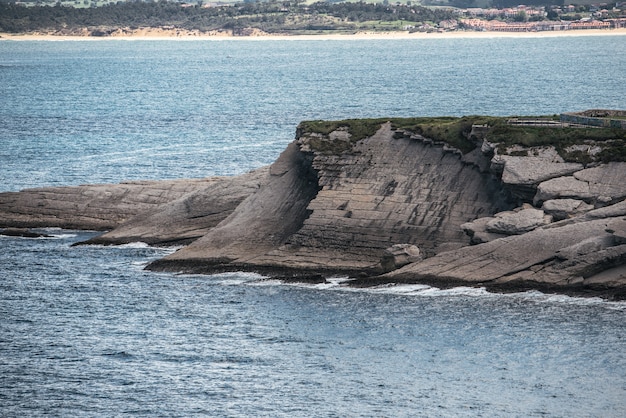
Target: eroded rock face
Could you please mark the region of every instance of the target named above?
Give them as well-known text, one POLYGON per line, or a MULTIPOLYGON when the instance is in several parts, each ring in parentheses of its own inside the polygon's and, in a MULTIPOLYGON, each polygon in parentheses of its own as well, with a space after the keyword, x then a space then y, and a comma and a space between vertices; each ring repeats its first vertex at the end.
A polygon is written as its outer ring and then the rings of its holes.
POLYGON ((317 178, 306 155, 300 152, 296 144, 292 142, 270 168, 263 186, 249 196, 225 219, 201 238, 186 247, 167 257, 152 264, 150 268, 157 270, 203 272, 242 269, 252 269, 259 264, 256 259, 281 245, 298 230, 309 213, 307 206, 318 190, 317 178))
MULTIPOLYGON (((467 246, 469 239, 460 229, 460 225, 483 214, 488 215, 507 206, 497 181, 472 165, 464 164, 457 153, 447 152, 440 146, 426 144, 421 141, 405 137, 394 139, 390 124, 385 124, 375 135, 352 144, 350 150, 336 154, 315 151, 304 137, 289 146, 291 151, 279 159, 283 165, 299 160, 307 162, 316 180, 315 191, 297 192, 304 185, 293 180, 288 184, 278 184, 276 179, 243 202, 231 216, 200 240, 151 267, 169 270, 168 263, 176 264, 177 260, 204 260, 208 270, 217 263, 223 269, 245 263, 249 268, 268 269, 307 269, 321 271, 380 271, 379 262, 386 249, 395 242, 417 246, 427 255, 436 254, 440 245, 454 243, 467 246), (270 210, 277 201, 288 208, 296 202, 301 223, 282 234, 279 226, 294 215, 277 208, 270 210), (268 188, 298 194, 298 198, 268 193, 268 188), (258 242, 257 236, 265 237, 262 244, 258 242), (271 235, 280 239, 266 239, 271 235)), ((341 141, 349 141, 342 132, 341 141)), ((303 177, 294 171, 296 178, 303 177)))
POLYGON ((543 182, 539 185, 534 200, 534 205, 539 206, 545 201, 565 198, 569 198, 579 200, 590 200, 593 196, 591 192, 589 183, 577 179, 573 176, 566 176, 553 179, 543 182))
MULTIPOLYGON (((401 242, 419 247, 425 255, 434 254, 442 243, 468 244, 468 239, 459 228, 460 224, 481 214, 489 214, 505 206, 498 187, 489 176, 481 174, 475 167, 461 163, 459 155, 444 151, 443 147, 425 144, 421 141, 404 137, 393 139, 393 133, 388 123, 377 134, 356 143, 351 151, 338 155, 315 154, 313 165, 318 174, 321 189, 309 205, 310 214, 300 229, 282 247, 267 255, 267 259, 276 262, 280 260, 306 260, 306 265, 319 267, 323 265, 347 266, 351 269, 366 269, 376 264, 387 247, 392 243, 401 242)), ((301 137, 300 142, 306 144, 306 139, 301 137)))

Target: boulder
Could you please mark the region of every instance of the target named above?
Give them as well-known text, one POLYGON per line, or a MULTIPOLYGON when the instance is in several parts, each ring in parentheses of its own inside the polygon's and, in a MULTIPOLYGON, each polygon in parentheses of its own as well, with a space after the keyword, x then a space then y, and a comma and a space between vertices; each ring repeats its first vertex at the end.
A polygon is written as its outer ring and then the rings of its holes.
POLYGON ((581 200, 571 199, 555 199, 544 201, 541 209, 546 213, 552 216, 554 221, 558 221, 574 217, 580 214, 594 209, 593 205, 588 204, 581 200))
POLYGON ((589 203, 593 203, 597 206, 603 206, 617 202, 626 198, 626 163, 620 162, 614 162, 582 170, 576 172, 571 176, 560 177, 548 180, 539 184, 534 200, 535 207, 541 205, 544 201, 553 199, 568 198, 583 200, 589 203))
POLYGON ((387 272, 395 270, 408 264, 420 261, 423 257, 418 247, 411 244, 395 244, 385 250, 380 262, 382 267, 383 271, 387 272))
POLYGON ((575 172, 583 169, 583 165, 576 163, 565 163, 552 147, 547 149, 537 150, 532 149, 533 155, 525 156, 499 155, 493 158, 491 168, 495 173, 500 174, 503 185, 510 191, 513 196, 522 201, 531 201, 536 193, 537 185, 543 181, 565 175, 569 175, 575 172))
POLYGON ((613 162, 601 165, 597 167, 590 168, 576 172, 573 176, 580 181, 588 182, 590 191, 598 206, 602 206, 622 200, 626 197, 626 163, 622 162, 613 162))
POLYGON ((607 235, 602 235, 589 238, 582 241, 561 249, 556 252, 556 257, 563 260, 573 260, 587 254, 600 251, 615 245, 615 237, 609 234, 607 235))
POLYGON ((470 237, 470 242, 472 245, 479 244, 487 242, 507 236, 505 234, 495 233, 487 231, 487 224, 491 221, 495 219, 494 217, 482 217, 484 218, 479 218, 471 222, 468 222, 461 225, 461 229, 470 237))
POLYGON ((537 191, 534 197, 533 202, 535 206, 541 206, 544 201, 557 199, 570 198, 580 200, 590 201, 593 197, 591 193, 589 185, 587 182, 579 180, 572 176, 564 176, 545 181, 539 184, 537 191))
POLYGON ((552 222, 552 216, 545 214, 543 210, 532 208, 527 208, 517 211, 509 211, 496 214, 493 219, 486 223, 486 228, 487 232, 508 235, 520 235, 552 222))
POLYGON ((514 185, 536 185, 544 181, 554 178, 572 174, 583 169, 583 165, 578 163, 574 163, 556 162, 551 159, 538 157, 499 156, 505 162, 502 177, 503 183, 514 185))

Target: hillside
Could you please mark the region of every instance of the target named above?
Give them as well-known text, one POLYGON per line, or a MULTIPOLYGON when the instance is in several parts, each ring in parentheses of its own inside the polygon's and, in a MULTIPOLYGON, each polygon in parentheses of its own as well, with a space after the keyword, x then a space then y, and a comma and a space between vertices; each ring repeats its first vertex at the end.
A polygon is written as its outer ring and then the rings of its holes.
POLYGON ((140 2, 121 2, 100 7, 78 8, 61 6, 47 7, 25 7, 18 5, 0 3, 0 32, 14 33, 43 32, 65 34, 89 34, 93 36, 106 36, 119 29, 134 29, 142 27, 162 28, 206 32, 223 31, 244 35, 254 29, 268 33, 291 34, 312 33, 328 31, 389 30, 399 30, 404 25, 428 22, 434 23, 453 18, 455 14, 449 9, 431 8, 403 5, 388 5, 368 3, 330 3, 320 2, 308 5, 297 2, 242 3, 234 5, 213 7, 188 6, 167 2, 148 3, 140 2))

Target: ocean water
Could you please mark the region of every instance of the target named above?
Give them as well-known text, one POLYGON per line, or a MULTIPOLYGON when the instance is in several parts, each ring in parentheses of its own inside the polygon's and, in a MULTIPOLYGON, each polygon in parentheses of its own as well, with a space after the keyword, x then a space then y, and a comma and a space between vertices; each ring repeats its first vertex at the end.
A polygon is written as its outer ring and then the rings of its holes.
MULTIPOLYGON (((626 415, 626 303, 548 295, 532 292, 502 295, 469 288, 441 290, 424 286, 383 286, 371 289, 349 289, 339 277, 324 285, 286 285, 244 272, 211 276, 159 274, 142 270, 147 263, 174 250, 150 248, 140 243, 116 247, 71 247, 72 243, 92 237, 95 232, 50 229, 46 239, 0 238, 0 416, 194 416, 454 417, 463 416, 622 417, 626 415)), ((47 42, 0 41, 0 191, 14 191, 29 187, 236 174, 270 163, 293 138, 298 121, 306 119, 468 114, 533 115, 597 108, 626 108, 626 43, 623 36, 587 37, 560 38, 383 40, 371 41, 136 41, 114 40, 47 42)))

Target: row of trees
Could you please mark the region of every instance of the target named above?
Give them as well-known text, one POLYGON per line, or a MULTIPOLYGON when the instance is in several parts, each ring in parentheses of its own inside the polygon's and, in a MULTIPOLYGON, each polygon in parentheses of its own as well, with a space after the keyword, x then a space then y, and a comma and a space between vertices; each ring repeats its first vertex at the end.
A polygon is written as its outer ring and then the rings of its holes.
POLYGON ((453 11, 442 9, 431 9, 419 6, 374 4, 368 3, 333 3, 321 2, 310 5, 304 5, 297 1, 291 2, 271 2, 243 3, 232 6, 214 7, 205 8, 198 6, 184 7, 177 3, 161 1, 153 3, 133 2, 121 2, 101 7, 87 8, 76 8, 57 5, 53 7, 40 6, 28 7, 12 4, 0 3, 0 31, 12 33, 63 29, 70 30, 88 27, 174 27, 182 29, 205 31, 248 27, 261 29, 270 32, 284 32, 292 30, 341 29, 357 29, 359 23, 370 21, 386 22, 395 21, 418 22, 434 22, 454 18, 453 11))

